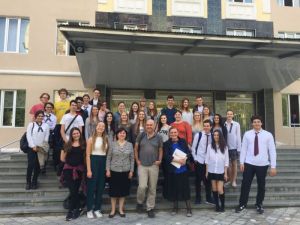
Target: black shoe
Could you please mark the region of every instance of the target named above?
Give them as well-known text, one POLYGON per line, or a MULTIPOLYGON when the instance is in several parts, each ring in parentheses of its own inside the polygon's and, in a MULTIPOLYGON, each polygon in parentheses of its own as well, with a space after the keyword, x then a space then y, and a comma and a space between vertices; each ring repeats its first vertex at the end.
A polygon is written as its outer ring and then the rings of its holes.
POLYGON ((259 214, 263 214, 264 213, 264 209, 262 205, 258 204, 255 204, 256 210, 258 213, 259 214))
POLYGON ((72 215, 72 219, 76 219, 80 216, 81 212, 82 211, 78 209, 74 209, 76 210, 73 210, 72 215))
POLYGON ((36 190, 38 187, 37 183, 33 183, 31 186, 32 191, 33 190, 36 190))
POLYGON ((240 206, 238 206, 235 210, 236 213, 239 213, 245 210, 246 208, 246 206, 244 205, 240 206))
POLYGON ((149 219, 150 218, 154 218, 155 216, 154 210, 152 209, 151 209, 147 211, 149 219))
POLYGON ((205 203, 207 204, 214 205, 216 204, 214 200, 210 199, 207 199, 205 203))
POLYGON ((202 203, 201 199, 196 198, 194 204, 201 204, 202 203))
POLYGON ((26 190, 30 190, 31 188, 31 184, 29 183, 27 183, 25 189, 26 190))
POLYGON ((125 218, 126 216, 126 214, 125 213, 121 213, 119 212, 120 217, 125 218))
POLYGON ((71 211, 69 211, 66 216, 66 221, 71 221, 73 218, 73 212, 71 211))
POLYGON ((116 213, 112 214, 108 214, 110 215, 107 217, 112 218, 116 215, 116 213))
POLYGON ((136 207, 137 213, 142 213, 143 211, 143 204, 137 204, 136 207))

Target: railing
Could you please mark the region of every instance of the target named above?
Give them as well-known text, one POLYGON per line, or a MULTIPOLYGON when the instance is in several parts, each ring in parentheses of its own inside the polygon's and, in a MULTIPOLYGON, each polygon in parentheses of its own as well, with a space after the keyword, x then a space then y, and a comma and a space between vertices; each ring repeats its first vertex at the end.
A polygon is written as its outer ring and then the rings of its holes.
MULTIPOLYGON (((2 146, 0 146, 0 153, 2 153, 2 150, 8 146, 9 146, 16 143, 20 141, 20 139, 16 139, 18 140, 15 140, 6 144, 2 146)), ((19 151, 20 151, 20 150, 19 149, 19 151)))

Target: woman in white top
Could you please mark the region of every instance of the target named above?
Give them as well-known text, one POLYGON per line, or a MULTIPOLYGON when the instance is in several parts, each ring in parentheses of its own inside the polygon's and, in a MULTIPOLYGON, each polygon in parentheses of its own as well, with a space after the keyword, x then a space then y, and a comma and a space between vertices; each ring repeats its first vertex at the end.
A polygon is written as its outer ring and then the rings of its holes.
POLYGON ((187 98, 183 98, 181 102, 182 119, 184 121, 185 121, 191 125, 192 125, 193 121, 193 114, 190 110, 189 105, 189 99, 187 98))
POLYGON ((162 138, 163 142, 166 142, 169 138, 169 130, 171 126, 167 124, 167 116, 164 114, 162 114, 159 119, 157 128, 157 132, 162 138))
POLYGON ((199 111, 195 111, 193 117, 192 131, 193 137, 194 139, 195 134, 201 132, 203 129, 203 124, 201 116, 201 113, 199 111))
POLYGON ((94 105, 91 108, 91 112, 89 117, 86 119, 85 124, 85 137, 87 141, 91 136, 92 136, 96 129, 97 124, 100 122, 98 115, 99 111, 98 106, 94 105))
POLYGON ((103 122, 99 122, 96 127, 96 131, 94 132, 93 136, 88 139, 87 144, 86 152, 87 174, 87 218, 94 218, 94 214, 98 218, 102 217, 101 211, 102 195, 104 190, 105 182, 106 155, 108 150, 108 140, 107 136, 105 132, 105 125, 103 122))
POLYGON ((43 122, 44 115, 44 111, 40 110, 34 114, 35 121, 30 123, 27 128, 27 132, 26 135, 28 143, 29 149, 27 155, 28 162, 26 179, 27 183, 26 186, 26 190, 33 189, 37 189, 37 181, 41 166, 44 166, 45 159, 45 155, 48 150, 49 128, 47 124, 43 122))
POLYGON ((229 164, 229 160, 228 149, 225 142, 224 138, 220 130, 215 130, 213 133, 213 139, 212 144, 208 146, 207 151, 205 162, 206 164, 206 177, 211 180, 214 199, 216 204, 216 212, 224 212, 225 205, 224 184, 224 179, 226 182, 227 178, 227 169, 229 164), (219 198, 221 203, 221 207, 219 204, 219 198))

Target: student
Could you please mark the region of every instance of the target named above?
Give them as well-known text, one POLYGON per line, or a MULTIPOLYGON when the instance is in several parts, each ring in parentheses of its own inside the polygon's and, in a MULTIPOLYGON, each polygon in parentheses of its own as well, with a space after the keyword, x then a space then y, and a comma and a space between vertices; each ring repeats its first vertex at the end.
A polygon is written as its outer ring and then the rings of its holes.
POLYGON ((109 193, 110 198, 111 196, 111 211, 108 218, 113 218, 116 214, 116 204, 118 199, 119 205, 119 215, 122 217, 127 217, 124 211, 125 197, 129 195, 130 185, 134 170, 134 153, 132 144, 126 140, 126 136, 127 132, 123 127, 116 132, 116 136, 117 140, 112 143, 109 149, 107 157, 106 166, 106 176, 110 178, 109 193))
MULTIPOLYGON (((70 103, 68 99, 67 101, 68 91, 64 88, 63 88, 58 91, 58 92, 60 99, 60 100, 54 103, 54 113, 57 119, 57 123, 54 130, 54 143, 53 160, 55 171, 60 162, 60 152, 63 147, 63 142, 60 140, 62 139, 60 131, 61 131, 61 123, 60 123, 62 118, 65 114, 68 109, 69 109, 70 105, 70 103)), ((77 108, 77 104, 76 102, 76 106, 77 108)))
POLYGON ((122 101, 118 103, 118 111, 114 113, 114 120, 116 125, 118 126, 120 121, 121 115, 124 111, 126 114, 126 107, 124 102, 122 101))
POLYGON ((157 122, 158 118, 158 114, 155 102, 154 101, 150 101, 147 109, 147 119, 151 119, 155 121, 155 125, 157 122))
POLYGON ((135 143, 135 141, 137 137, 140 133, 144 132, 146 123, 146 116, 144 111, 140 110, 138 113, 138 117, 134 125, 131 126, 132 143, 135 143))
POLYGON ((72 100, 70 103, 70 112, 64 115, 61 120, 61 136, 64 142, 64 143, 68 143, 68 142, 70 135, 70 130, 74 127, 80 128, 79 129, 82 134, 82 128, 84 125, 84 123, 82 117, 76 113, 77 108, 77 104, 75 100, 72 100))
POLYGON ((89 104, 90 98, 91 97, 87 94, 85 94, 81 97, 83 98, 83 103, 81 108, 82 108, 88 117, 90 116, 91 110, 92 105, 89 104))
POLYGON ((228 149, 226 146, 225 140, 220 130, 216 129, 213 133, 213 140, 211 144, 208 148, 205 161, 206 167, 206 178, 211 182, 214 199, 216 206, 216 212, 225 212, 225 200, 224 187, 224 183, 227 179, 227 170, 229 163, 228 149), (221 203, 221 207, 219 204, 219 199, 221 203))
POLYGON ((178 110, 177 110, 174 117, 175 117, 175 122, 172 123, 171 126, 177 128, 179 135, 180 138, 185 139, 189 146, 193 145, 192 144, 192 132, 191 125, 185 121, 182 120, 182 112, 178 110))
POLYGON ((40 103, 36 104, 32 106, 29 113, 32 120, 33 121, 35 120, 34 116, 37 111, 42 110, 43 112, 45 103, 47 103, 50 99, 50 95, 47 93, 42 93, 40 96, 40 103))
POLYGON ((164 187, 167 199, 173 202, 173 206, 172 215, 176 215, 178 212, 178 201, 185 201, 187 211, 186 216, 191 218, 192 214, 190 199, 189 173, 186 163, 187 159, 190 155, 190 151, 186 141, 179 137, 179 133, 177 129, 171 126, 170 131, 170 139, 164 143, 164 159, 167 165, 167 175, 168 177, 165 183, 164 187), (181 159, 173 156, 173 155, 176 150, 179 150, 187 155, 186 158, 181 159), (180 164, 180 167, 178 168, 173 165, 174 162, 180 164))
POLYGON ((243 139, 240 157, 240 170, 243 174, 243 177, 240 196, 239 205, 236 209, 237 214, 238 213, 244 210, 247 206, 249 194, 254 175, 256 176, 257 182, 257 193, 255 206, 258 213, 263 214, 264 213, 263 202, 265 194, 265 189, 266 177, 269 166, 270 166, 270 176, 275 176, 277 172, 276 169, 276 149, 273 135, 269 132, 263 129, 262 128, 262 118, 257 115, 256 116, 252 116, 251 120, 253 129, 245 132, 243 139))
POLYGON ((110 111, 107 107, 107 102, 105 101, 103 101, 100 106, 99 112, 98 114, 99 120, 103 122, 104 121, 104 117, 106 113, 110 111))
POLYGON ((108 143, 108 139, 105 132, 105 125, 103 122, 99 122, 96 127, 95 131, 91 137, 87 141, 86 155, 87 173, 87 218, 91 219, 95 217, 100 219, 102 216, 101 209, 102 201, 102 197, 104 189, 105 183, 106 156, 108 149, 109 145, 108 143))
POLYGON ((175 117, 174 116, 177 110, 176 109, 175 107, 174 109, 174 97, 172 95, 168 95, 167 98, 167 107, 163 108, 160 113, 161 116, 163 114, 167 116, 167 122, 169 125, 175 121, 175 117))
POLYGON ((211 120, 209 121, 213 122, 213 116, 211 114, 210 110, 208 106, 204 106, 203 109, 202 116, 203 118, 202 119, 203 121, 207 120, 211 120))
POLYGON ((100 89, 96 88, 93 90, 93 99, 91 99, 89 103, 91 105, 95 105, 99 107, 97 108, 100 108, 101 102, 101 93, 100 89))
POLYGON ((140 99, 139 106, 139 110, 141 110, 145 112, 146 115, 148 110, 146 106, 146 101, 145 97, 143 97, 140 99))
POLYGON ((181 102, 182 119, 184 121, 188 123, 192 126, 193 120, 193 114, 190 110, 189 105, 189 99, 187 98, 183 98, 181 102))
POLYGON ((191 150, 192 150, 192 154, 195 162, 195 174, 196 180, 195 178, 196 195, 195 204, 201 204, 201 182, 203 182, 205 187, 206 197, 206 203, 210 204, 214 204, 214 201, 212 200, 211 193, 211 184, 205 176, 206 172, 205 160, 209 143, 210 145, 212 141, 211 126, 211 121, 206 119, 203 123, 203 131, 196 134, 195 134, 191 150))
POLYGON ((96 127, 97 125, 100 121, 98 117, 98 114, 99 110, 97 106, 96 105, 92 105, 94 106, 91 106, 91 110, 90 117, 86 119, 85 124, 85 130, 84 135, 85 133, 85 139, 88 140, 92 135, 93 137, 94 132, 96 131, 96 127))
POLYGON ((193 108, 193 113, 197 111, 201 113, 202 115, 203 111, 203 107, 204 107, 203 101, 203 97, 201 96, 196 96, 195 103, 196 101, 196 104, 193 108))
POLYGON ((85 148, 84 141, 79 128, 73 127, 70 131, 70 137, 68 141, 65 145, 63 151, 61 151, 61 156, 60 158, 64 165, 62 173, 63 176, 62 179, 68 188, 69 189, 70 203, 68 212, 66 216, 66 221, 70 221, 79 217, 81 212, 80 205, 79 189, 81 185, 84 175, 85 168, 84 167, 84 158, 85 148))
POLYGON ((156 190, 159 172, 159 167, 161 163, 163 154, 163 143, 161 137, 155 133, 154 122, 153 120, 147 120, 145 132, 142 133, 137 137, 134 149, 135 153, 135 158, 138 169, 138 179, 137 202, 137 212, 141 213, 143 209, 143 205, 145 198, 147 192, 147 201, 146 199, 147 213, 149 218, 154 218, 155 216, 154 210, 155 206, 156 190))
POLYGON ((195 111, 193 115, 192 133, 194 139, 195 134, 201 132, 203 129, 203 125, 201 113, 199 111, 195 111))
POLYGON ((112 112, 107 112, 105 115, 104 120, 105 126, 105 130, 109 140, 109 143, 112 143, 115 139, 115 130, 116 128, 113 115, 112 112))
POLYGON ((29 149, 27 156, 28 161, 26 179, 27 183, 26 184, 26 190, 33 189, 38 189, 37 181, 40 171, 40 167, 44 165, 45 157, 43 156, 48 148, 49 132, 49 126, 43 122, 44 113, 41 109, 34 114, 35 121, 30 123, 27 128, 26 138, 27 138, 29 149))
POLYGON ((223 136, 226 143, 227 137, 227 130, 225 126, 224 127, 224 123, 221 115, 219 114, 215 114, 213 118, 212 132, 216 130, 219 130, 223 136))
POLYGON ((237 185, 236 181, 237 175, 237 164, 238 152, 240 152, 241 146, 241 131, 239 122, 233 121, 234 114, 232 110, 227 110, 227 114, 226 115, 227 119, 224 126, 226 127, 227 131, 227 144, 229 152, 229 156, 230 162, 228 174, 231 185, 235 188, 237 185))
POLYGON ((167 120, 167 116, 163 114, 161 115, 160 116, 157 128, 157 132, 162 138, 163 142, 166 142, 169 138, 169 130, 171 126, 169 124, 168 126, 167 120))
MULTIPOLYGON (((82 109, 83 102, 83 98, 79 96, 75 98, 76 104, 77 102, 76 114, 81 116, 83 120, 84 124, 85 122, 88 117, 88 113, 82 109)), ((66 114, 70 112, 70 110, 69 108, 66 112, 66 114)), ((83 133, 84 135, 84 132, 83 133)))
POLYGON ((139 110, 139 104, 137 102, 133 102, 131 105, 129 113, 129 120, 131 124, 135 124, 138 114, 139 110))
POLYGON ((120 116, 120 120, 117 126, 117 130, 121 128, 124 128, 125 129, 127 133, 126 138, 126 140, 132 143, 132 135, 131 124, 130 124, 128 119, 128 115, 125 111, 123 112, 122 112, 120 116))

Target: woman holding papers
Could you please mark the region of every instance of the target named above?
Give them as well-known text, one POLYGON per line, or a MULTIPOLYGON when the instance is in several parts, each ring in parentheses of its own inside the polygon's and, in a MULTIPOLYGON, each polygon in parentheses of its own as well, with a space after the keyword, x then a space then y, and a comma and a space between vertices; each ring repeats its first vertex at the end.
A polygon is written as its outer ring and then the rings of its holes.
POLYGON ((177 214, 178 210, 178 201, 185 201, 186 203, 187 212, 186 216, 191 218, 192 214, 190 200, 190 189, 188 175, 188 170, 186 162, 190 154, 188 146, 186 141, 178 136, 179 134, 177 128, 171 127, 169 131, 170 139, 164 143, 164 159, 167 165, 168 177, 165 183, 164 187, 166 195, 166 198, 174 203, 173 207, 172 214, 173 215, 177 214))
POLYGON ((229 164, 229 160, 228 149, 225 143, 224 138, 220 130, 215 130, 213 133, 213 139, 212 143, 208 147, 205 161, 206 165, 206 177, 211 181, 214 199, 216 206, 216 212, 224 212, 224 208, 225 198, 223 184, 224 186, 224 180, 227 181, 227 169, 229 164), (219 204, 219 198, 221 203, 221 207, 219 204))

